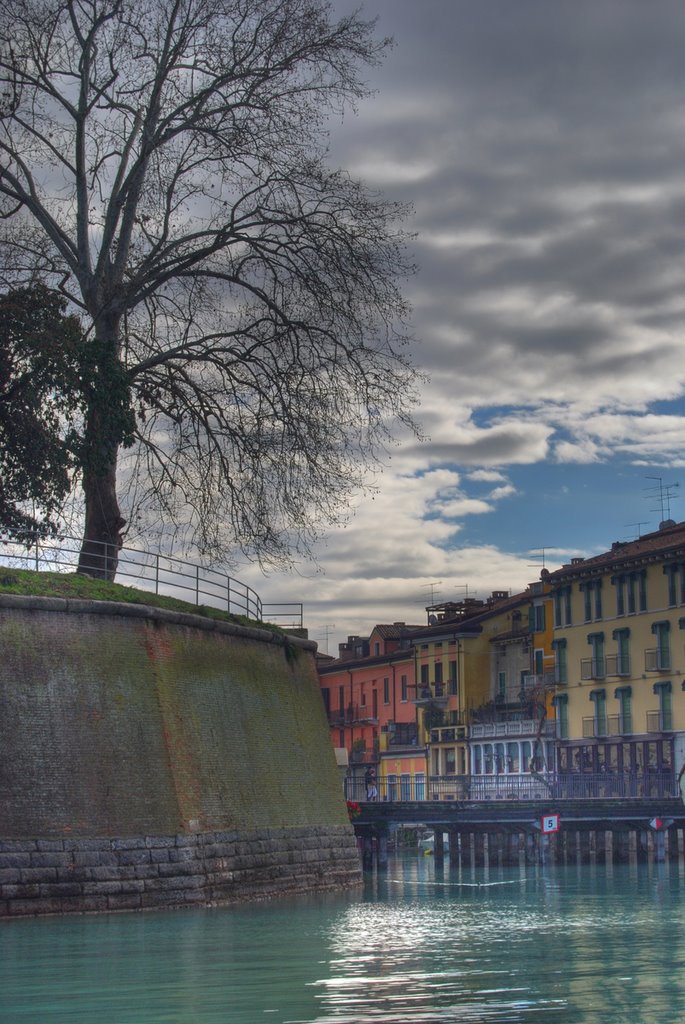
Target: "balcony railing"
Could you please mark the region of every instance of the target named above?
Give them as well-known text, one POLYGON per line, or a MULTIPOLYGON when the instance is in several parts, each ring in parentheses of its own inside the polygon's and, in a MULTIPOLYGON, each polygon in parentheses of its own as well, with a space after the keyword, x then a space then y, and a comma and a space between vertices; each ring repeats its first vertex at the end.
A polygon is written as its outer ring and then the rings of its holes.
POLYGON ((407 746, 412 746, 418 744, 418 728, 416 723, 412 722, 404 723, 395 723, 393 727, 388 729, 388 745, 392 747, 407 746))
POLYGON ((657 648, 655 649, 645 649, 644 653, 645 657, 645 671, 671 671, 671 662, 670 651, 657 648))
POLYGON ((672 718, 672 713, 667 711, 648 711, 646 714, 646 731, 652 733, 656 733, 666 731, 672 731, 673 727, 672 718))
POLYGON ((373 723, 377 722, 377 718, 373 716, 372 710, 370 706, 357 704, 349 704, 342 709, 328 711, 328 720, 331 727, 340 728, 362 722, 373 723))
MULTIPOLYGON (((266 604, 252 588, 221 571, 159 553, 123 547, 116 552, 116 581, 161 595, 174 597, 196 605, 204 605, 260 621, 270 622, 286 629, 303 629, 303 605, 299 603, 266 604)), ((20 541, 11 532, 3 531, 0 535, 0 563, 29 570, 68 573, 77 571, 82 540, 74 537, 36 538, 29 545, 20 541)), ((104 562, 112 545, 102 544, 104 562)), ((89 546, 94 547, 96 543, 91 541, 89 546)))
POLYGON ((627 735, 632 733, 632 715, 628 714, 624 715, 607 715, 607 734, 612 736, 621 735, 627 735))
POLYGON ((555 670, 549 670, 539 673, 527 674, 525 678, 525 690, 533 687, 538 688, 546 688, 551 687, 557 682, 555 670))
POLYGON ((628 655, 622 655, 616 654, 606 656, 606 674, 609 676, 630 676, 631 672, 630 665, 630 659, 628 655))
POLYGON ((594 658, 581 659, 581 680, 605 679, 606 675, 606 659, 603 657, 598 657, 594 658))
MULTIPOLYGON (((533 719, 528 720, 472 724, 469 733, 471 739, 529 735, 537 736, 540 726, 540 722, 533 719)), ((553 737, 556 733, 556 725, 553 720, 543 722, 541 734, 546 737, 553 737)))
POLYGON ((436 744, 453 742, 465 739, 467 735, 467 728, 462 725, 452 725, 452 726, 436 728, 431 730, 431 743, 436 744))
POLYGON ((433 684, 427 685, 419 684, 416 694, 412 702, 416 705, 421 705, 429 703, 436 703, 440 706, 446 706, 448 695, 447 688, 442 684, 433 684))

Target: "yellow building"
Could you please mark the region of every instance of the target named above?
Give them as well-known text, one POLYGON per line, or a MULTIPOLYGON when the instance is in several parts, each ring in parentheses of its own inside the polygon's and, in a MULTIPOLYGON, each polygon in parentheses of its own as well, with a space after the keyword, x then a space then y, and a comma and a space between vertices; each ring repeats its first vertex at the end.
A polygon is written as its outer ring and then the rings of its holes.
POLYGON ((551 692, 553 687, 553 663, 551 613, 547 583, 539 582, 512 598, 506 591, 495 591, 486 602, 469 601, 428 610, 436 613, 426 632, 412 636, 416 652, 417 710, 421 741, 426 743, 432 796, 494 796, 520 793, 522 775, 527 775, 531 767, 543 772, 554 765, 551 692))
POLYGON ((545 577, 552 589, 558 734, 557 768, 562 772, 608 775, 616 780, 616 796, 624 785, 646 792, 668 787, 685 756, 685 643, 685 523, 666 522, 656 531, 631 542, 613 544, 611 550, 592 558, 578 558, 545 577))

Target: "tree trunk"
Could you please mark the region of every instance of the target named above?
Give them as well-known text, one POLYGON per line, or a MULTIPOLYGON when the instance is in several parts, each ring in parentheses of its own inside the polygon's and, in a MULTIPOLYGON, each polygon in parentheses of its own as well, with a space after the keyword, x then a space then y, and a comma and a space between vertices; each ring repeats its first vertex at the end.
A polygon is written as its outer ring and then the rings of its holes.
POLYGON ((84 533, 77 572, 94 577, 113 581, 117 571, 119 551, 122 546, 121 530, 126 521, 121 515, 116 493, 116 459, 103 474, 84 472, 83 485, 85 500, 85 522, 84 533))
POLYGON ((120 358, 119 332, 120 318, 111 316, 95 319, 96 333, 90 356, 92 361, 88 408, 85 427, 83 462, 83 488, 85 500, 85 527, 77 572, 113 582, 116 573, 122 540, 121 530, 126 521, 122 516, 117 498, 116 476, 119 447, 132 444, 134 420, 131 408, 129 385, 120 358))

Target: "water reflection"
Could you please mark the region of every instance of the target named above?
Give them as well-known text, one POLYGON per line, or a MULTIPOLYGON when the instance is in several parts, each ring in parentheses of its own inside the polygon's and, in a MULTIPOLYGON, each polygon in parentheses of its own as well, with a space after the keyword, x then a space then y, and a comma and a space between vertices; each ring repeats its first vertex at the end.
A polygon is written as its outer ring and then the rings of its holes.
POLYGON ((429 1024, 433 1022, 562 1022, 566 1024, 632 1024, 685 1021, 685 911, 681 870, 679 865, 458 870, 436 868, 431 858, 410 855, 392 862, 387 875, 368 879, 363 893, 209 910, 10 922, 0 925, 0 1021, 4 1024, 39 1021, 46 1024, 252 1024, 258 1020, 282 1024, 429 1024))

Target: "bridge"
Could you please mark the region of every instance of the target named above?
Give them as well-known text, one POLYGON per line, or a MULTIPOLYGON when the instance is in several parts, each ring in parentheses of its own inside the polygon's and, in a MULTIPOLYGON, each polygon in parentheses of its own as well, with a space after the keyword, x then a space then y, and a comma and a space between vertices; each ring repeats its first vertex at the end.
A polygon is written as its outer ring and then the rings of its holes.
POLYGON ((656 861, 685 857, 685 805, 680 797, 676 797, 670 792, 654 795, 617 798, 598 797, 568 798, 551 790, 544 798, 532 799, 470 800, 360 801, 353 810, 353 822, 362 850, 365 869, 387 865, 388 839, 401 828, 433 832, 433 853, 437 862, 443 861, 447 849, 451 865, 468 867, 489 864, 514 864, 522 858, 529 862, 555 861, 563 863, 621 861, 651 857, 656 861))

